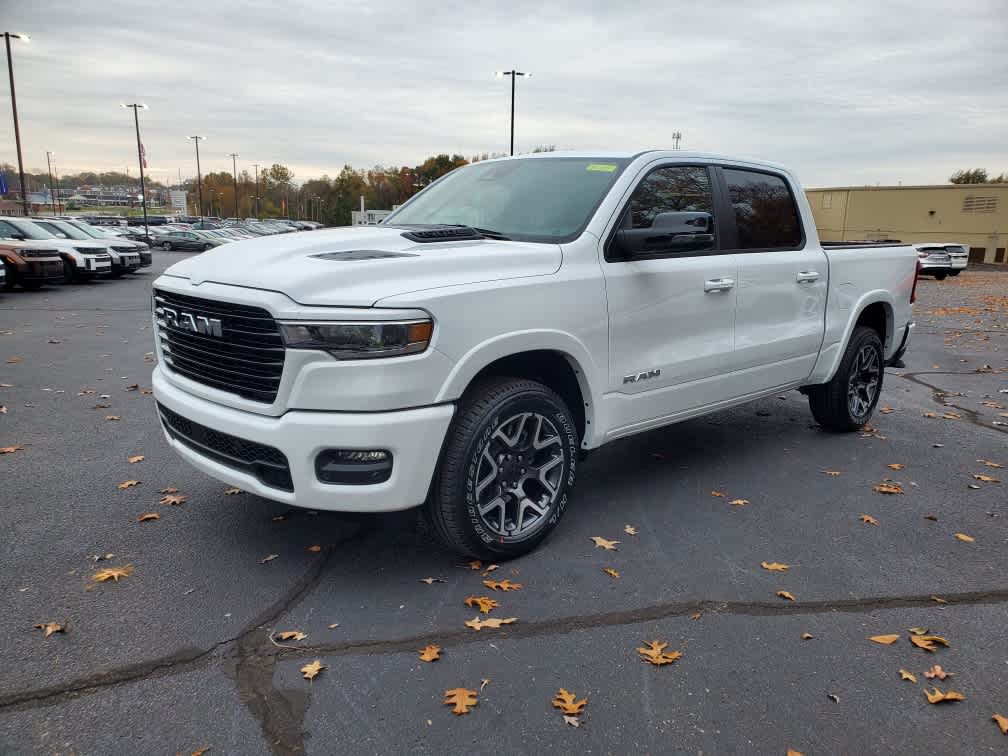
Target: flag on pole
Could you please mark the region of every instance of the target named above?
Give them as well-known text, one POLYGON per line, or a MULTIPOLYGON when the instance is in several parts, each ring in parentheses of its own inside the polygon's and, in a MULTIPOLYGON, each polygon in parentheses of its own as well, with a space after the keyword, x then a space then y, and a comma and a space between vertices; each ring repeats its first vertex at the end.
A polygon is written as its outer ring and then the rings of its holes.
POLYGON ((9 190, 4 176, 2 172, 0 172, 0 194, 6 195, 9 190))
POLYGON ((141 142, 140 149, 141 147, 141 162, 143 169, 147 169, 148 165, 147 163, 145 145, 141 142))

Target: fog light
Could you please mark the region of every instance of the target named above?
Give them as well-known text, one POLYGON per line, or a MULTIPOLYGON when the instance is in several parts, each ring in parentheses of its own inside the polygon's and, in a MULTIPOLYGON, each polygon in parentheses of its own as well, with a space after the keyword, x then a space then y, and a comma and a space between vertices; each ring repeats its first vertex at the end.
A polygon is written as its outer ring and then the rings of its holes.
POLYGON ((390 478, 393 466, 392 454, 385 450, 359 450, 327 449, 317 455, 315 463, 316 476, 320 482, 332 484, 353 485, 371 485, 385 482, 390 478))

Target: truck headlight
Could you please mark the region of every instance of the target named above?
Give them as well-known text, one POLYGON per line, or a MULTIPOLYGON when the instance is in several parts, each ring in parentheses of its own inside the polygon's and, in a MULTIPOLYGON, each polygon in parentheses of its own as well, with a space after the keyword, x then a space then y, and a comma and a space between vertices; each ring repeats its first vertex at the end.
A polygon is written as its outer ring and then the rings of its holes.
POLYGON ((423 352, 429 344, 433 329, 432 320, 385 322, 305 322, 291 321, 278 323, 287 348, 294 349, 315 349, 327 351, 338 359, 365 359, 402 356, 423 352))

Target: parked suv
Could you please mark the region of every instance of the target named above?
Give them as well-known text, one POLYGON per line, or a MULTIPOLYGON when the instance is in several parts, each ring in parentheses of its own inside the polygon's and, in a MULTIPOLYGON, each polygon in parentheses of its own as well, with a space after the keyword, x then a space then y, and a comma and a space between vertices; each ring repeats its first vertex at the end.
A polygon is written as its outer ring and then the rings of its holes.
POLYGON ((106 246, 89 240, 78 241, 57 231, 52 231, 39 223, 25 218, 9 217, 0 220, 0 236, 16 240, 32 240, 44 242, 49 249, 57 249, 62 261, 62 279, 64 283, 85 280, 110 271, 112 262, 106 246))
POLYGON ((47 284, 60 283, 63 279, 63 261, 58 250, 42 242, 34 241, 18 241, 10 239, 0 239, 0 267, 4 269, 3 284, 6 289, 10 289, 19 284, 26 289, 37 289, 47 284))
MULTIPOLYGON (((83 221, 75 220, 65 221, 95 240, 108 242, 112 251, 124 255, 134 253, 138 254, 140 258, 139 268, 148 267, 152 264, 152 255, 148 243, 123 235, 119 235, 104 229, 92 226, 83 221)), ((128 267, 125 272, 135 272, 136 268, 128 267)))
POLYGON ((942 242, 927 242, 914 244, 922 263, 922 273, 932 275, 940 281, 947 275, 956 276, 967 267, 969 249, 967 245, 942 242))

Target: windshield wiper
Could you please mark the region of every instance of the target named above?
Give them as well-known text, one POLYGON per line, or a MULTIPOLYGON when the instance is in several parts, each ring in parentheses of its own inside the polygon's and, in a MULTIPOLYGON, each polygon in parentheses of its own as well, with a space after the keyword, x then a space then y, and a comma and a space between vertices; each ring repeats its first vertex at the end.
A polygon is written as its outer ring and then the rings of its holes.
POLYGON ((510 238, 496 231, 477 227, 470 226, 468 227, 489 239, 505 241, 511 240, 510 238))

